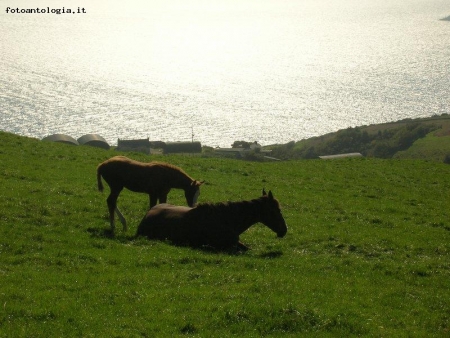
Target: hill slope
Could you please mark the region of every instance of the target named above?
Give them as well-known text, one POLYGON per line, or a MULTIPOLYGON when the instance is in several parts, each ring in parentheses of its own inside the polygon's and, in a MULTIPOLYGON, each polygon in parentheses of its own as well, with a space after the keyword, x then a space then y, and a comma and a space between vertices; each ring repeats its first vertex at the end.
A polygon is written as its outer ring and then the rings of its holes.
MULTIPOLYGON (((450 331, 450 215, 449 211, 450 165, 414 160, 348 159, 334 161, 315 160, 261 163, 212 158, 177 156, 152 157, 131 153, 127 155, 138 160, 158 159, 180 166, 193 177, 206 181, 199 202, 252 199, 260 195, 263 186, 279 199, 289 230, 285 238, 279 239, 266 227, 257 224, 240 237, 252 250, 244 254, 218 253, 191 249, 134 237, 136 227, 146 210, 148 203, 146 195, 122 191, 118 203, 129 223, 130 232, 112 237, 109 231, 105 199, 108 195, 97 192, 95 173, 97 164, 119 152, 49 143, 0 132, 0 274, 0 337, 91 336, 249 336, 400 336, 404 335, 445 337, 450 331)), ((182 191, 174 190, 169 193, 169 203, 185 204, 182 191)))

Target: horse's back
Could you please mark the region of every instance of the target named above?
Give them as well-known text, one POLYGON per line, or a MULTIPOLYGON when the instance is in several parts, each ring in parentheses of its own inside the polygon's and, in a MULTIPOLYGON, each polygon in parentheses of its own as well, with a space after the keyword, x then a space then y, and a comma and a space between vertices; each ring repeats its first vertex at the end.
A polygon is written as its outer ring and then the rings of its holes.
POLYGON ((146 237, 157 239, 171 239, 180 237, 187 230, 186 223, 186 215, 192 208, 183 206, 179 206, 163 203, 151 208, 144 217, 138 227, 137 235, 148 236, 146 237))
POLYGON ((176 184, 177 185, 181 177, 186 178, 189 183, 193 180, 179 168, 167 163, 157 162, 141 162, 130 159, 124 156, 115 156, 105 161, 98 166, 98 173, 110 184, 114 184, 123 186, 133 191, 139 192, 157 190, 176 184))
POLYGON ((183 218, 186 214, 188 212, 193 209, 190 207, 173 205, 166 203, 163 203, 156 205, 149 210, 144 218, 145 219, 150 219, 159 217, 164 218, 169 220, 174 219, 178 219, 183 218))
POLYGON ((153 188, 158 187, 165 180, 162 180, 156 168, 151 163, 145 163, 133 160, 123 156, 115 156, 101 163, 98 168, 98 172, 105 180, 108 184, 120 188, 125 187, 132 191, 139 192, 148 192, 153 188))
POLYGON ((116 170, 119 168, 125 168, 140 167, 144 167, 148 166, 149 163, 140 162, 126 157, 124 156, 115 156, 103 162, 98 166, 104 170, 108 170, 108 168, 113 168, 116 170))

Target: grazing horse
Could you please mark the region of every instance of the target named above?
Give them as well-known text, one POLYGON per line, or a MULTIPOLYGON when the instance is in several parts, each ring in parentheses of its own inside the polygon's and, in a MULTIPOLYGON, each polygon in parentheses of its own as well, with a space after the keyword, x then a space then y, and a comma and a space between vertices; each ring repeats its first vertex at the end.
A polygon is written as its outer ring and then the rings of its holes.
POLYGON ((103 192, 102 176, 110 188, 110 193, 107 199, 111 229, 115 231, 114 216, 115 210, 123 226, 123 231, 127 230, 126 221, 119 209, 117 207, 117 200, 120 193, 124 187, 135 192, 141 192, 149 194, 150 209, 156 205, 158 200, 161 203, 166 203, 168 194, 171 188, 184 189, 187 204, 192 207, 196 204, 200 191, 200 186, 203 182, 196 181, 189 176, 181 169, 173 165, 166 163, 156 162, 144 163, 132 160, 123 156, 115 156, 98 165, 97 172, 98 190, 103 192))
POLYGON ((287 227, 282 215, 278 201, 273 196, 272 191, 267 194, 263 189, 263 196, 249 201, 231 202, 213 204, 203 203, 193 208, 166 204, 160 204, 150 209, 139 225, 136 236, 146 236, 150 239, 169 240, 176 245, 186 245, 194 247, 200 247, 205 246, 220 250, 228 249, 249 250, 246 246, 239 241, 239 235, 245 231, 253 224, 260 222, 267 226, 280 237, 284 237, 287 231, 287 227))

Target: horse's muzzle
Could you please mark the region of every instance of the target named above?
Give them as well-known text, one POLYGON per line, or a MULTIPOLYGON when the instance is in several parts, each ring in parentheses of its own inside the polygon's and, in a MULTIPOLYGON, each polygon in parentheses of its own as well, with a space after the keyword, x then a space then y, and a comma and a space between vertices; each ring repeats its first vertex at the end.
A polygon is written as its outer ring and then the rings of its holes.
POLYGON ((277 237, 280 238, 284 237, 286 235, 287 231, 287 226, 286 229, 285 229, 281 231, 277 232, 277 237))

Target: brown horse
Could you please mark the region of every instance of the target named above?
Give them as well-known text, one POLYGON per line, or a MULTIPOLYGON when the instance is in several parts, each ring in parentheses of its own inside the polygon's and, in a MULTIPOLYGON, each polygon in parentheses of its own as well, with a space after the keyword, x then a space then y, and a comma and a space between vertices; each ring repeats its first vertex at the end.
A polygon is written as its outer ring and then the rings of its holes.
POLYGON ((135 192, 141 192, 149 194, 150 208, 156 205, 158 200, 161 203, 166 203, 168 194, 172 188, 183 189, 185 193, 187 203, 191 208, 196 204, 200 191, 200 186, 203 182, 196 181, 189 176, 181 169, 173 165, 166 163, 156 162, 144 163, 132 160, 123 156, 115 156, 98 165, 97 170, 98 191, 103 191, 102 177, 106 181, 110 188, 110 194, 107 199, 111 229, 115 231, 114 216, 114 210, 118 214, 119 218, 123 225, 123 231, 127 230, 126 221, 119 209, 117 207, 117 200, 120 193, 124 187, 135 192))
POLYGON ((263 196, 249 201, 232 202, 213 204, 200 204, 194 208, 164 204, 160 204, 150 209, 139 225, 136 236, 146 236, 150 239, 168 240, 177 245, 186 245, 194 247, 210 247, 221 250, 227 249, 248 250, 246 246, 239 241, 239 235, 245 231, 253 224, 260 222, 267 226, 280 237, 284 237, 287 231, 287 227, 282 215, 279 204, 270 190, 268 196, 263 189, 263 196))

